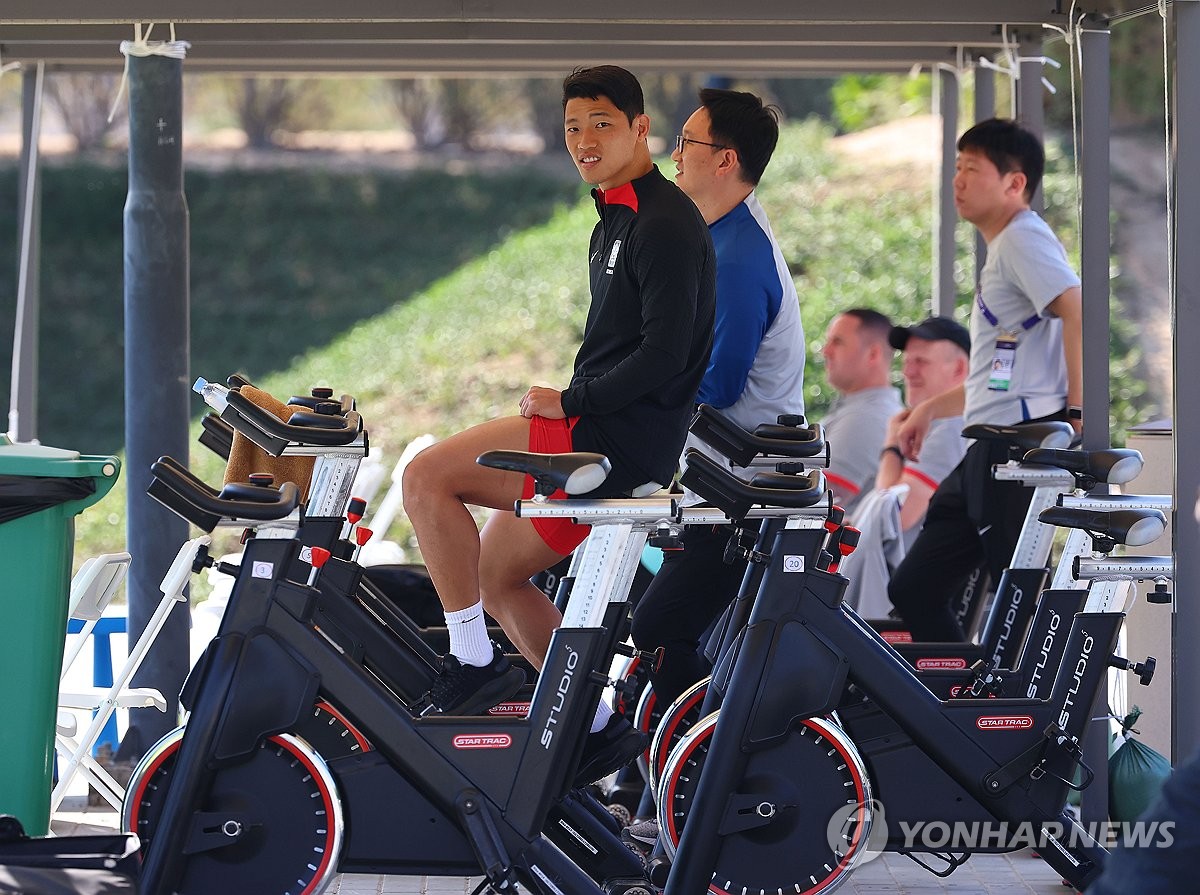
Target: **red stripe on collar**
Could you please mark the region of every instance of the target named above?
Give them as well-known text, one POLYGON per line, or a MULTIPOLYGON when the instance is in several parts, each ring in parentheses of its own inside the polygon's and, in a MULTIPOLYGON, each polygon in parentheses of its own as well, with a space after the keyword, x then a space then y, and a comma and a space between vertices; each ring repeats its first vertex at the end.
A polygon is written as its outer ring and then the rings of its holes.
POLYGON ((636 213, 638 209, 638 197, 631 181, 607 191, 597 188, 601 201, 606 205, 623 205, 628 207, 636 213))

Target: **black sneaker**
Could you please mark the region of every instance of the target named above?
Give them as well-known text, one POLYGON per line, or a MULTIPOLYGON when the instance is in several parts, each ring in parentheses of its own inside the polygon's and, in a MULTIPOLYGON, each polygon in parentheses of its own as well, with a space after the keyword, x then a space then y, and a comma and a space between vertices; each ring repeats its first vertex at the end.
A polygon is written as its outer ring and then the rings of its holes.
POLYGON ((441 669, 425 699, 432 711, 447 714, 467 715, 484 711, 514 696, 525 683, 525 672, 511 664, 497 646, 493 643, 493 661, 485 666, 475 666, 461 663, 454 655, 443 656, 441 669))
POLYGON ((621 840, 633 850, 645 857, 655 848, 659 837, 659 825, 657 819, 649 819, 640 821, 630 825, 623 829, 620 835, 621 840))
POLYGON ((585 741, 579 768, 574 780, 574 787, 582 787, 607 777, 632 761, 649 746, 649 736, 635 729, 621 714, 614 714, 600 731, 588 735, 585 741))

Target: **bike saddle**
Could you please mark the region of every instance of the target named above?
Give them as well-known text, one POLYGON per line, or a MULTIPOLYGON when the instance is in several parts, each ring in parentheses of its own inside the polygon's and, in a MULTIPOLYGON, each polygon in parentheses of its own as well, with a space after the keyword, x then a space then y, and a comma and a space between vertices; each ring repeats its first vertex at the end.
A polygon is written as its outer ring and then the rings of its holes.
POLYGON ((777 423, 762 423, 751 433, 735 423, 722 413, 709 405, 701 404, 696 410, 689 427, 691 433, 729 459, 737 466, 746 467, 759 455, 790 457, 798 459, 813 458, 827 454, 824 432, 820 424, 802 425, 805 419, 798 415, 782 415, 777 423))
POLYGON ((1039 448, 1030 451, 1023 456, 1022 461, 1064 469, 1076 476, 1089 478, 1093 483, 1125 484, 1131 481, 1141 472, 1144 464, 1140 452, 1130 449, 1110 449, 1094 451, 1082 451, 1039 448))
POLYGON ((963 429, 961 434, 965 438, 980 440, 999 441, 1027 451, 1039 448, 1061 449, 1069 447, 1074 437, 1074 430, 1067 422, 1051 421, 1049 422, 1026 422, 1009 426, 989 424, 973 424, 963 429))
POLYGON ((1166 516, 1158 509, 1091 510, 1078 508, 1050 507, 1040 513, 1038 521, 1055 526, 1083 530, 1094 536, 1129 546, 1143 546, 1156 540, 1164 534, 1166 526, 1166 516))
POLYGON ((547 496, 560 489, 569 495, 579 495, 593 491, 603 483, 612 467, 607 457, 598 453, 582 452, 555 454, 542 454, 522 451, 504 450, 493 450, 481 454, 476 461, 481 466, 526 474, 534 477, 536 493, 547 496))

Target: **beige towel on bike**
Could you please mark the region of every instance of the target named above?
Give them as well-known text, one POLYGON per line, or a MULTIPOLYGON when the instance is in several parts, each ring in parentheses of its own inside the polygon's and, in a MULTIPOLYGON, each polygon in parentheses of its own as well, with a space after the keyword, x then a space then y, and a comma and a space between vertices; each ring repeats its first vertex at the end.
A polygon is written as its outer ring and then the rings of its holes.
MULTIPOLYGON (((302 502, 307 499, 315 458, 311 457, 273 457, 243 434, 235 430, 223 482, 248 482, 250 473, 268 473, 272 475, 276 486, 288 481, 295 483, 300 490, 300 498, 302 502)), ((252 386, 247 385, 240 388, 240 393, 253 403, 275 415, 286 423, 294 412, 310 410, 305 406, 285 404, 266 392, 252 386)))

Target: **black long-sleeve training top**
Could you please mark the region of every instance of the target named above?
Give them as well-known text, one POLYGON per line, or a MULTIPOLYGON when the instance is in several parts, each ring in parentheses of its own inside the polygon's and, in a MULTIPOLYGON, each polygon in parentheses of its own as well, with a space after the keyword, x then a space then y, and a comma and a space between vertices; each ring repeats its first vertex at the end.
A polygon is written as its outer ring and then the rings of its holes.
POLYGON ((573 430, 574 449, 596 451, 607 455, 614 466, 604 492, 626 491, 648 481, 668 484, 674 472, 712 344, 716 271, 715 254, 707 226, 691 200, 655 168, 645 175, 610 191, 592 190, 600 218, 591 236, 589 266, 592 297, 582 343, 576 357, 572 381, 560 398, 566 415, 581 417, 573 430))

